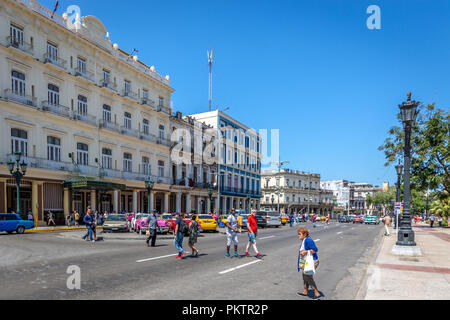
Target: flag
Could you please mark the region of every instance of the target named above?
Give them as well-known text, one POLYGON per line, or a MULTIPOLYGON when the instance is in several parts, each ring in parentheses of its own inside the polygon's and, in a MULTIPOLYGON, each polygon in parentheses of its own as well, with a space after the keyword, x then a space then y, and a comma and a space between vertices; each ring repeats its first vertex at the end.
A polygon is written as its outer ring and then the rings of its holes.
POLYGON ((55 6, 55 7, 52 13, 51 17, 53 20, 53 17, 58 7, 59 1, 60 0, 57 0, 55 6))

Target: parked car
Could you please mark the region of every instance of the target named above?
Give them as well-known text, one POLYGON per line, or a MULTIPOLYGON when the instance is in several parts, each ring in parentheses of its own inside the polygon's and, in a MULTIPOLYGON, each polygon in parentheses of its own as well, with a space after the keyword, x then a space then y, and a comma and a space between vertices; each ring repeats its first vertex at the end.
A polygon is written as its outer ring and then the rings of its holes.
POLYGON ((218 221, 219 227, 223 228, 223 226, 224 228, 229 215, 227 214, 225 215, 221 215, 218 217, 218 221))
POLYGON ((267 212, 261 211, 256 214, 263 217, 264 217, 267 223, 267 227, 274 227, 279 228, 281 225, 281 220, 280 213, 276 212, 267 212))
POLYGON ((363 224, 364 220, 363 222, 363 217, 361 216, 356 216, 358 217, 354 217, 352 221, 354 223, 352 224, 358 223, 363 224))
POLYGON ((22 218, 17 214, 0 213, 0 232, 2 231, 7 232, 10 234, 14 233, 12 232, 17 232, 17 234, 21 234, 25 233, 25 230, 34 228, 34 222, 32 221, 26 220, 22 220, 22 218))
POLYGON ((256 215, 257 223, 257 227, 260 228, 266 228, 267 226, 267 221, 264 217, 260 215, 256 215))
POLYGON ((380 220, 375 216, 367 216, 364 222, 366 224, 373 224, 377 225, 380 224, 380 220))
MULTIPOLYGON (((140 219, 137 220, 136 225, 136 232, 141 234, 146 232, 148 228, 147 220, 149 216, 149 214, 143 214, 140 219)), ((169 224, 169 222, 158 217, 157 222, 157 233, 166 234, 170 231, 169 224)))
POLYGON ((241 214, 242 218, 242 228, 247 229, 247 225, 248 217, 251 215, 247 214, 241 214))
POLYGON ((197 220, 200 226, 201 224, 202 230, 203 231, 210 231, 217 232, 217 229, 218 225, 216 221, 212 215, 204 215, 200 214, 199 216, 198 214, 198 220, 197 220))
POLYGON ((288 215, 287 217, 284 213, 280 218, 281 218, 281 223, 283 226, 287 224, 289 220, 288 215))
POLYGON ((128 232, 130 231, 129 225, 129 221, 126 215, 113 214, 113 215, 108 216, 103 226, 103 232, 111 232, 115 231, 128 232))
POLYGON ((144 214, 142 213, 137 213, 139 214, 134 215, 131 220, 131 230, 136 230, 136 221, 140 219, 144 214))

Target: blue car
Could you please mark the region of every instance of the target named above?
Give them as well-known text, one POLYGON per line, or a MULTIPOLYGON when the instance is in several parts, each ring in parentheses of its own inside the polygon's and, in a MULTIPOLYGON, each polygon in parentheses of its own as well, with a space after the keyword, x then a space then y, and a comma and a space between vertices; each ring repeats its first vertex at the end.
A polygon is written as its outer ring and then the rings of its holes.
POLYGON ((3 232, 7 232, 10 234, 14 232, 14 231, 18 233, 19 234, 23 234, 27 229, 31 229, 35 226, 33 221, 22 220, 20 216, 16 214, 0 213, 0 232, 5 231, 3 232))

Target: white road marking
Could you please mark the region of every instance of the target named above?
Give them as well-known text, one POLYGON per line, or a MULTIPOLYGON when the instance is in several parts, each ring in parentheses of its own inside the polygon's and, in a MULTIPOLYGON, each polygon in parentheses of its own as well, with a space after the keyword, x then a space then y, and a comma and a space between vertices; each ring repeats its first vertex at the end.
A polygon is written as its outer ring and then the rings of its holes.
POLYGON ((224 271, 218 273, 222 275, 236 270, 256 263, 263 261, 261 260, 255 260, 257 261, 253 261, 253 262, 238 266, 224 271))
POLYGON ((179 254, 173 254, 169 255, 157 257, 146 259, 135 261, 138 263, 149 261, 153 260, 166 258, 169 257, 177 256, 179 254))
POLYGON ((338 232, 337 235, 344 233, 342 232, 338 232))
POLYGON ((269 236, 267 237, 259 238, 259 240, 262 240, 271 238, 275 238, 275 236, 269 236))
POLYGON ((313 241, 318 242, 321 240, 319 239, 313 241))

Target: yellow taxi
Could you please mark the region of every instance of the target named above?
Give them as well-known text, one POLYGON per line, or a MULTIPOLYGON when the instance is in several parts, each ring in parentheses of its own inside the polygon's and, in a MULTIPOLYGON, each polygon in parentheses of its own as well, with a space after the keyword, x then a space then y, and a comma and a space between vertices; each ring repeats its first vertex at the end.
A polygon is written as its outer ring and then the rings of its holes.
POLYGON ((226 223, 229 215, 221 215, 218 217, 218 221, 220 224, 221 222, 224 227, 226 223))
POLYGON ((281 217, 281 221, 282 225, 286 225, 287 221, 287 216, 286 215, 282 215, 281 217))
POLYGON ((213 216, 211 215, 200 214, 199 216, 198 214, 198 221, 201 225, 203 231, 212 231, 216 232, 217 231, 217 227, 218 225, 213 216))

